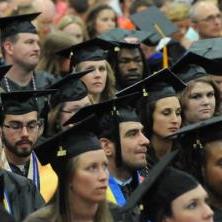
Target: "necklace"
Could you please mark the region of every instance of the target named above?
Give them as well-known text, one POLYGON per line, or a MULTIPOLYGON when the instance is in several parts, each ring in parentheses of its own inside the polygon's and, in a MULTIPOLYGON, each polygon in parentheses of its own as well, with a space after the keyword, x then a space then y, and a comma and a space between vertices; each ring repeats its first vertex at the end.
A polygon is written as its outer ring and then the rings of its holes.
MULTIPOLYGON (((4 81, 6 86, 7 92, 11 92, 10 86, 8 80, 6 76, 4 76, 4 81)), ((34 91, 36 91, 37 90, 36 85, 36 83, 34 75, 32 77, 32 83, 34 91)))

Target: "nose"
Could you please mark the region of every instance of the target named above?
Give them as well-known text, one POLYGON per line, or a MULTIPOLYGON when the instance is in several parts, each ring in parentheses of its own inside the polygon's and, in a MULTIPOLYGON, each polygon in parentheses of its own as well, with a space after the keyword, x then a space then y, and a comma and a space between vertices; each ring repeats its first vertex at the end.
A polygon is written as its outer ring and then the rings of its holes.
POLYGON ((108 170, 103 168, 103 166, 100 170, 99 175, 99 180, 102 181, 108 181, 108 170))
POLYGON ((96 78, 100 78, 101 77, 101 73, 99 69, 96 68, 93 73, 94 77, 96 78))
POLYGON ((138 67, 136 62, 132 60, 130 61, 129 61, 128 65, 128 69, 129 71, 133 71, 138 70, 138 67))
POLYGON ((141 132, 141 134, 140 138, 141 136, 140 141, 141 145, 148 146, 150 144, 150 140, 141 132))
POLYGON ((115 20, 114 22, 111 18, 108 22, 109 27, 111 28, 115 28, 116 24, 115 26, 115 20))
POLYGON ((28 136, 28 131, 26 126, 24 126, 23 125, 22 130, 21 132, 23 137, 26 136, 24 137, 28 136))
POLYGON ((35 43, 34 46, 34 50, 38 52, 40 51, 40 47, 38 43, 35 43))
POLYGON ((171 119, 172 123, 177 124, 180 122, 181 116, 176 114, 177 113, 173 113, 171 117, 171 119))
POLYGON ((203 217, 208 220, 213 218, 214 212, 213 211, 208 204, 205 204, 205 206, 203 210, 203 217))
POLYGON ((202 100, 202 104, 205 105, 209 105, 210 103, 210 99, 206 96, 204 96, 202 100))

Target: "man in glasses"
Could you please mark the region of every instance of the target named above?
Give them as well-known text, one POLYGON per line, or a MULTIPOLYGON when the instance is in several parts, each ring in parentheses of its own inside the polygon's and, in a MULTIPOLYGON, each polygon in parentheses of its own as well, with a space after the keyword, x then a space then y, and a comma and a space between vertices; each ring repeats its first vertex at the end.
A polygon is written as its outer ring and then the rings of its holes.
POLYGON ((219 9, 215 3, 208 1, 198 1, 198 2, 194 4, 191 8, 190 13, 190 18, 192 22, 195 29, 199 34, 200 39, 214 38, 222 36, 222 20, 221 13, 219 9))
POLYGON ((40 191, 46 201, 48 201, 55 191, 57 182, 57 178, 52 170, 50 166, 43 169, 43 167, 39 165, 38 159, 33 151, 35 145, 38 139, 41 135, 42 129, 43 126, 39 117, 39 112, 38 102, 39 96, 43 96, 49 94, 49 90, 47 91, 25 91, 6 93, 1 93, 2 107, 2 111, 0 117, 2 140, 4 151, 2 154, 2 158, 4 165, 5 169, 26 177, 32 180, 35 185, 40 191), (43 184, 45 183, 50 183, 50 188, 43 184))

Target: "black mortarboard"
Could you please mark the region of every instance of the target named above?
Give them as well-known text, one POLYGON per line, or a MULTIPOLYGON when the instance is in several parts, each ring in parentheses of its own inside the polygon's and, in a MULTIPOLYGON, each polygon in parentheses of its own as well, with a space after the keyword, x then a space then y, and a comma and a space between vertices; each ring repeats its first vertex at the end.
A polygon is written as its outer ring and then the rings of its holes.
POLYGON ((58 90, 38 90, 36 91, 17 91, 6 93, 2 93, 0 96, 1 96, 2 108, 2 112, 3 116, 5 114, 20 115, 34 111, 40 111, 38 105, 38 101, 37 103, 38 98, 36 97, 47 96, 56 92, 58 90))
POLYGON ((187 83, 188 82, 195 79, 208 75, 207 73, 211 71, 212 69, 211 63, 212 61, 208 59, 196 54, 191 52, 188 52, 183 56, 170 68, 172 72, 173 72, 179 76, 183 81, 187 83))
POLYGON ((192 176, 183 171, 172 168, 167 166, 171 160, 175 157, 175 152, 173 156, 167 155, 157 163, 151 171, 149 177, 145 178, 145 179, 135 190, 131 195, 129 199, 127 204, 123 207, 123 211, 129 210, 136 206, 140 202, 143 206, 143 210, 141 215, 143 219, 140 221, 145 221, 149 220, 152 221, 156 221, 159 211, 163 211, 167 214, 171 206, 173 200, 187 192, 188 192, 196 188, 200 183, 192 176))
POLYGON ((57 104, 69 101, 76 101, 81 99, 87 96, 88 95, 88 91, 86 85, 79 79, 83 76, 87 74, 92 71, 94 71, 91 69, 89 70, 70 74, 59 80, 50 86, 49 89, 57 89, 58 91, 51 97, 50 102, 53 108, 54 107, 57 105, 57 104))
POLYGON ((118 43, 120 48, 123 47, 131 48, 134 47, 139 47, 139 44, 142 43, 146 43, 149 38, 150 35, 147 32, 143 31, 133 30, 129 30, 117 28, 115 28, 98 36, 98 38, 100 38, 107 41, 114 42, 118 43), (129 43, 130 39, 132 40, 133 38, 133 43, 129 43))
POLYGON ((1 40, 2 38, 2 40, 10 36, 17 35, 15 34, 22 33, 37 33, 37 31, 35 27, 31 22, 33 20, 41 13, 31 13, 33 14, 28 14, 20 15, 5 17, 0 18, 1 40))
POLYGON ((0 66, 0 81, 2 79, 12 66, 13 65, 4 65, 0 66))
POLYGON ((59 194, 60 202, 60 212, 64 213, 67 206, 65 200, 66 196, 66 192, 65 187, 67 187, 67 166, 68 160, 86 152, 93 151, 101 149, 101 145, 99 140, 95 134, 97 124, 92 116, 88 118, 72 127, 65 130, 57 134, 35 147, 35 151, 41 164, 45 165, 50 163, 53 168, 58 175, 59 179, 59 188, 60 196, 59 194))
POLYGON ((149 35, 149 40, 151 44, 157 44, 161 38, 162 39, 164 37, 168 36, 168 37, 173 33, 177 31, 177 26, 168 19, 157 7, 153 6, 152 6, 148 8, 148 9, 138 13, 132 15, 131 18, 132 20, 139 29, 143 31, 147 31, 148 33, 152 33, 152 35, 149 35))
POLYGON ((196 146, 196 143, 202 147, 202 143, 204 143, 220 139, 222 139, 222 116, 217 116, 197 123, 191 124, 188 125, 181 128, 175 133, 169 136, 168 138, 174 139, 176 138, 181 141, 184 141, 188 140, 194 144, 191 145, 196 146))
POLYGON ((82 121, 76 124, 72 127, 58 133, 37 146, 35 147, 35 151, 40 161, 43 165, 50 163, 53 167, 58 175, 62 174, 64 170, 64 166, 62 164, 64 159, 66 160, 72 158, 81 154, 82 153, 94 150, 102 149, 99 140, 95 134, 97 128, 95 124, 96 119, 91 115, 82 121), (61 159, 61 164, 60 162, 61 159))
POLYGON ((189 51, 204 57, 208 59, 212 60, 212 66, 210 63, 209 65, 211 69, 210 72, 210 74, 216 74, 221 75, 222 71, 221 66, 222 57, 221 53, 222 49, 222 38, 209 38, 211 39, 207 39, 199 40, 193 43, 189 49, 189 51))
MULTIPOLYGON (((186 84, 179 78, 173 73, 168 69, 163 69, 155 73, 136 83, 116 93, 116 96, 121 96, 126 95, 132 93, 139 92, 144 94, 144 96, 149 96, 149 91, 156 91, 154 86, 154 84, 156 84, 160 86, 159 88, 160 90, 161 84, 167 86, 167 85, 173 87, 175 91, 179 91, 183 90, 186 86, 186 84)), ((165 87, 165 89, 172 92, 172 90, 170 90, 170 88, 165 87)), ((161 94, 162 94, 161 90, 160 93, 161 94)), ((164 91, 163 94, 164 96, 164 91)))
POLYGON ((92 61, 103 60, 108 58, 108 51, 110 50, 114 50, 114 49, 117 45, 114 43, 97 38, 96 38, 89 40, 79 44, 73 46, 58 52, 57 53, 57 54, 62 55, 68 57, 71 55, 71 64, 75 66, 77 64, 84 61, 92 61))
POLYGON ((84 107, 71 117, 64 125, 70 124, 71 123, 75 123, 83 119, 92 114, 96 115, 98 122, 99 127, 98 131, 98 135, 102 137, 107 130, 107 128, 114 128, 114 134, 112 139, 115 141, 116 149, 116 162, 117 166, 120 166, 122 162, 121 147, 119 131, 119 124, 122 122, 126 122, 131 121, 136 122, 140 122, 139 118, 134 109, 129 105, 135 104, 138 99, 141 95, 139 93, 135 93, 119 98, 115 98, 105 102, 96 104, 90 106, 84 107))
POLYGON ((145 178, 141 184, 135 189, 129 198, 125 206, 122 207, 122 211, 127 211, 132 209, 138 205, 140 203, 141 203, 143 196, 154 186, 156 182, 161 176, 163 172, 170 163, 171 163, 178 153, 178 149, 174 151, 169 153, 164 156, 152 169, 149 174, 149 177, 145 178))
POLYGON ((117 98, 115 98, 108 100, 107 101, 95 104, 85 107, 82 108, 76 113, 66 122, 64 123, 64 127, 65 126, 72 123, 76 123, 84 119, 93 114, 94 114, 99 117, 98 118, 102 117, 102 115, 107 114, 114 115, 114 111, 118 113, 119 122, 132 121, 139 121, 139 119, 137 115, 133 112, 131 114, 127 112, 121 112, 121 108, 127 108, 137 101, 141 94, 137 93, 133 93, 133 94, 128 95, 117 98))

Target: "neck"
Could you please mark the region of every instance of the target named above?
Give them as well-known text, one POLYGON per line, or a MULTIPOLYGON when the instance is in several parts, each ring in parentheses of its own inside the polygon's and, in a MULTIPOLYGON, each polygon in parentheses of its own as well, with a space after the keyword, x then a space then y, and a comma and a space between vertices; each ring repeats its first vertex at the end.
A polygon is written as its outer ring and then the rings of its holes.
POLYGON ((110 159, 108 168, 111 175, 119 180, 124 181, 125 181, 131 177, 132 177, 132 171, 128 168, 123 166, 119 167, 117 167, 114 160, 111 160, 110 159))
POLYGON ((25 165, 26 162, 29 161, 30 157, 30 155, 27 157, 19 157, 17 156, 8 149, 6 148, 4 148, 5 154, 8 162, 13 164, 16 165, 25 165))
POLYGON ((99 103, 101 99, 101 95, 99 94, 90 94, 93 101, 93 104, 95 104, 99 103))
MULTIPOLYGON (((73 203, 72 210, 72 222, 93 222, 95 218, 97 210, 98 210, 98 204, 96 203, 88 202, 78 198, 78 199, 77 203, 76 200, 74 205, 73 203)), ((74 204, 74 199, 73 201, 74 204)), ((77 198, 73 198, 75 199, 77 198)))
POLYGON ((219 196, 212 194, 212 193, 208 191, 210 198, 210 205, 213 207, 217 208, 222 209, 222 198, 220 194, 219 196))
POLYGON ((15 65, 13 65, 11 69, 7 72, 6 77, 15 82, 21 86, 25 86, 28 85, 31 80, 33 76, 33 70, 28 72, 19 66, 18 67, 15 63, 15 65))
POLYGON ((159 136, 155 135, 153 135, 151 139, 151 143, 155 151, 155 153, 158 159, 161 159, 163 156, 171 151, 173 143, 172 140, 160 138, 159 136))

